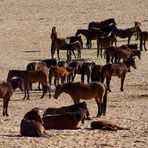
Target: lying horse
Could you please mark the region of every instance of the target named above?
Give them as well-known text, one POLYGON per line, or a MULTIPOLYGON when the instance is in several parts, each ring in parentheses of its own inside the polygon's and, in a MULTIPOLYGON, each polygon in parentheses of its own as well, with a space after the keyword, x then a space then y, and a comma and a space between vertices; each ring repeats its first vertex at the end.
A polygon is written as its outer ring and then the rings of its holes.
POLYGON ((20 128, 20 132, 22 136, 37 137, 45 136, 46 133, 45 130, 44 126, 42 124, 42 120, 39 114, 39 112, 36 108, 34 109, 33 109, 25 114, 25 115, 21 122, 20 128))
POLYGON ((95 121, 91 122, 91 128, 93 129, 108 130, 114 131, 121 130, 129 130, 129 128, 127 128, 121 127, 115 124, 108 122, 110 121, 104 120, 97 120, 99 121, 95 121))
POLYGON ((95 82, 86 84, 79 82, 72 82, 74 83, 69 82, 71 83, 66 83, 62 85, 58 85, 56 88, 54 98, 58 98, 60 94, 64 92, 70 95, 75 105, 76 104, 80 102, 80 99, 87 100, 91 100, 89 99, 95 98, 96 104, 97 102, 98 110, 97 117, 101 116, 102 114, 105 115, 107 103, 107 92, 105 87, 102 83, 98 82, 95 82))
MULTIPOLYGON (((47 76, 42 70, 36 71, 19 70, 9 70, 8 76, 7 77, 7 81, 11 80, 14 77, 19 77, 23 80, 24 84, 25 91, 25 95, 23 99, 25 99, 27 97, 28 100, 29 98, 29 84, 32 83, 40 82, 42 84, 43 90, 43 94, 41 98, 43 98, 46 92, 47 92, 48 86, 47 80, 47 76)), ((49 96, 50 98, 50 95, 49 96)))
POLYGON ((111 93, 110 85, 110 81, 112 76, 117 76, 121 78, 121 85, 120 90, 123 91, 123 87, 125 78, 128 71, 130 71, 130 66, 131 66, 135 69, 137 68, 135 62, 135 58, 131 58, 133 59, 130 59, 126 61, 125 60, 122 64, 122 62, 110 64, 111 63, 106 64, 102 67, 101 76, 101 81, 103 84, 105 77, 106 79, 106 84, 109 92, 110 91, 111 93))
POLYGON ((77 129, 77 126, 80 121, 82 121, 82 123, 84 123, 85 115, 86 114, 85 111, 86 110, 80 109, 78 111, 74 112, 68 112, 61 114, 59 114, 47 115, 43 117, 43 124, 46 130, 53 129, 77 129))
POLYGON ((144 31, 145 32, 141 32, 140 37, 140 50, 142 51, 143 50, 142 46, 144 46, 144 48, 147 52, 146 43, 147 40, 148 42, 148 32, 144 31))
POLYGON ((3 98, 3 116, 6 116, 4 115, 8 116, 8 106, 10 99, 11 98, 14 91, 18 88, 19 88, 22 92, 24 87, 22 79, 18 78, 14 79, 13 79, 7 82, 2 82, 0 85, 0 98, 3 98))
POLYGON ((50 108, 46 109, 43 115, 43 117, 50 114, 63 114, 67 112, 74 112, 79 110, 80 109, 84 109, 86 112, 87 119, 89 119, 89 112, 87 106, 88 105, 84 102, 76 104, 73 105, 67 106, 66 106, 59 108, 50 108))

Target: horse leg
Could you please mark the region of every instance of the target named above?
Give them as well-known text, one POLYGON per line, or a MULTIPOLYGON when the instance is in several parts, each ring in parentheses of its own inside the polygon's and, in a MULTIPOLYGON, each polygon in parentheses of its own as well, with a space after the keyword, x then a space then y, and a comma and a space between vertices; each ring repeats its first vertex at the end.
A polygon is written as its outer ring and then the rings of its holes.
POLYGON ((30 96, 29 95, 29 91, 27 86, 26 90, 27 94, 27 99, 31 99, 29 98, 30 96))
POLYGON ((74 50, 72 50, 72 52, 76 60, 76 56, 74 50))
POLYGON ((47 92, 48 86, 43 84, 42 82, 43 91, 43 95, 42 93, 41 100, 47 92))
POLYGON ((146 45, 146 41, 145 39, 143 45, 144 43, 144 48, 146 52, 147 50, 146 45))
POLYGON ((8 104, 10 99, 6 98, 3 98, 3 116, 6 116, 4 115, 9 116, 8 113, 7 109, 8 111, 8 104))
POLYGON ((81 78, 81 82, 84 83, 84 76, 85 76, 83 72, 82 71, 81 78))
POLYGON ((58 59, 60 59, 59 54, 59 49, 57 49, 57 53, 58 59))
POLYGON ((109 92, 111 92, 110 86, 110 82, 111 78, 106 78, 106 85, 108 89, 109 92))
POLYGON ((51 49, 51 58, 53 59, 54 58, 55 50, 56 49, 51 49))
POLYGON ((87 83, 91 82, 90 81, 90 74, 88 74, 87 77, 87 83))
POLYGON ((123 89, 125 77, 125 74, 121 76, 121 86, 120 90, 123 91, 125 91, 123 89))
POLYGON ((130 44, 130 41, 131 37, 132 36, 128 37, 128 44, 130 44))
POLYGON ((100 102, 99 103, 98 98, 95 98, 96 103, 98 108, 98 112, 96 117, 100 117, 102 114, 100 102))

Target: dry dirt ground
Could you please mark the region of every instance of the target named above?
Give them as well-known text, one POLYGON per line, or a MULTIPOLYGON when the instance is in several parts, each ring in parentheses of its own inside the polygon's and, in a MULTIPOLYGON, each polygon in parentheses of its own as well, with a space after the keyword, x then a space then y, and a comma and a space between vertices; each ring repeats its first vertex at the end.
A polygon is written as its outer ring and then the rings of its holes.
MULTIPOLYGON (((78 28, 87 28, 90 21, 99 21, 114 17, 119 28, 126 28, 134 26, 134 21, 140 21, 142 24, 141 28, 148 31, 148 0, 141 0, 84 0, 27 0, 23 1, 17 0, 0 0, 0 76, 0 81, 6 80, 8 70, 13 69, 25 69, 28 63, 37 59, 43 59, 50 58, 50 45, 51 47, 50 33, 53 26, 57 26, 58 36, 64 37, 74 35, 78 28)), ((111 85, 112 92, 108 94, 108 104, 106 116, 104 118, 124 127, 128 127, 131 129, 114 132, 108 131, 90 130, 90 121, 86 121, 84 125, 78 125, 82 128, 78 130, 51 130, 47 131, 51 137, 47 138, 29 138, 21 137, 19 133, 20 127, 20 121, 25 113, 34 107, 38 107, 45 109, 48 107, 60 107, 65 105, 69 105, 73 103, 69 95, 62 94, 57 101, 53 98, 49 99, 47 94, 44 98, 40 100, 41 92, 31 92, 31 100, 23 101, 23 94, 19 91, 14 93, 9 106, 9 117, 4 117, 0 114, 0 148, 17 147, 26 148, 36 147, 40 148, 45 147, 74 147, 95 147, 99 148, 106 147, 123 147, 127 148, 136 147, 148 147, 148 113, 147 109, 148 105, 148 53, 145 51, 142 52, 142 60, 136 59, 137 69, 132 69, 132 72, 127 74, 125 82, 125 92, 119 92, 120 82, 120 78, 112 78, 111 85)), ((90 58, 100 65, 105 63, 104 59, 96 58, 96 42, 93 42, 94 49, 91 50, 85 49, 81 52, 83 57, 90 58)), ((96 117, 97 107, 94 100, 91 100, 87 102, 91 117, 96 117)), ((119 39, 118 45, 126 43, 127 42, 124 40, 119 39)), ((60 57, 65 58, 65 52, 62 52, 60 57)), ((2 99, 0 105, 0 113, 2 112, 2 99)), ((132 43, 140 43, 132 38, 132 43)), ((77 76, 76 81, 80 80, 80 76, 77 76)), ((87 41, 83 38, 85 43, 87 41)))

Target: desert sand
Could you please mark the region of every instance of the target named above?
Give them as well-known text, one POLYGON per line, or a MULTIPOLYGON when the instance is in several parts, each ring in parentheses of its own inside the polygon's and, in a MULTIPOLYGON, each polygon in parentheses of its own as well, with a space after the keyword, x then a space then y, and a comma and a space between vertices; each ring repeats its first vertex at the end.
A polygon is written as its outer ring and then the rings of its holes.
MULTIPOLYGON (((141 0, 83 0, 27 0, 23 1, 17 0, 0 0, 0 81, 6 81, 8 70, 13 69, 17 69, 24 70, 29 62, 39 59, 44 59, 51 58, 50 51, 51 42, 50 38, 51 28, 55 25, 57 28, 58 36, 63 37, 74 35, 78 28, 87 28, 90 21, 101 21, 112 17, 115 19, 119 28, 125 28, 132 27, 135 21, 138 21, 142 23, 141 29, 148 31, 148 0, 141 0)), ((148 113, 147 109, 148 105, 148 53, 143 51, 141 60, 136 59, 137 69, 131 69, 131 73, 128 73, 125 82, 125 87, 124 92, 120 92, 120 79, 114 76, 111 81, 111 86, 112 92, 108 94, 108 103, 106 115, 103 119, 106 119, 121 126, 130 128, 130 130, 114 131, 109 131, 91 130, 90 125, 91 121, 86 121, 84 125, 79 124, 80 130, 48 130, 50 137, 46 138, 40 138, 20 137, 20 122, 26 112, 35 107, 39 107, 44 110, 48 107, 59 107, 72 104, 73 103, 70 97, 66 94, 62 94, 57 100, 53 98, 49 99, 47 94, 43 99, 40 100, 41 92, 31 92, 31 99, 23 101, 23 93, 19 91, 14 92, 9 105, 9 117, 2 117, 2 98, 0 102, 0 148, 6 148, 13 147, 30 148, 35 147, 39 148, 48 147, 57 147, 74 148, 78 147, 85 148, 85 147, 96 148, 112 147, 117 148, 121 147, 130 148, 135 147, 144 148, 148 147, 148 113)), ((105 60, 100 58, 96 58, 96 42, 93 41, 93 50, 86 49, 82 50, 82 58, 89 58, 100 64, 105 64, 105 60)), ((87 102, 91 117, 95 120, 97 120, 95 117, 97 113, 97 105, 93 99, 87 102)), ((122 40, 118 38, 118 45, 127 43, 127 40, 122 40)), ((60 52, 61 58, 66 59, 66 51, 60 52)), ((139 43, 139 41, 135 41, 134 36, 130 43, 139 43)), ((80 81, 80 77, 78 75, 75 81, 80 81)), ((84 44, 86 41, 84 37, 83 37, 84 44)))

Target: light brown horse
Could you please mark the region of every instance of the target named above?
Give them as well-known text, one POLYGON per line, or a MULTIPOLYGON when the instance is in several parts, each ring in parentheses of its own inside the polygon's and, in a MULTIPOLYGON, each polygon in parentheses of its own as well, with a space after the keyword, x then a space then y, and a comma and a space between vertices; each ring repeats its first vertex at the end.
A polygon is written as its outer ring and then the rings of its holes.
MULTIPOLYGON (((24 89, 24 91, 25 95, 23 99, 25 99, 27 97, 28 100, 29 98, 29 83, 33 83, 40 82, 42 85, 43 89, 43 93, 41 98, 43 98, 46 92, 47 92, 48 86, 47 79, 47 75, 41 70, 35 71, 19 70, 9 70, 8 76, 7 77, 7 81, 11 80, 14 77, 19 77, 23 80, 24 84, 25 91, 24 89)), ((50 95, 49 96, 50 98, 50 95)))
POLYGON ((102 59, 102 49, 104 49, 108 48, 108 47, 113 45, 113 42, 115 42, 115 47, 116 45, 116 41, 117 43, 116 37, 113 35, 109 35, 111 36, 103 37, 98 37, 97 40, 97 57, 99 57, 99 53, 100 51, 100 55, 102 59))
POLYGON ((144 48, 147 52, 146 43, 147 40, 148 42, 148 32, 144 31, 142 33, 141 31, 140 38, 140 50, 142 51, 143 50, 142 46, 144 46, 144 48))
POLYGON ((54 85, 57 86, 55 85, 59 84, 59 79, 61 79, 61 81, 62 85, 65 81, 65 80, 69 74, 70 72, 69 73, 65 67, 53 66, 49 69, 49 84, 51 87, 52 81, 53 76, 54 78, 54 85))
POLYGON ((22 79, 18 78, 14 79, 13 79, 8 82, 4 82, 0 83, 0 98, 3 98, 3 116, 6 116, 4 115, 8 116, 8 105, 11 97, 14 91, 18 88, 22 91, 23 91, 24 87, 22 79))
POLYGON ((84 100, 89 100, 93 98, 95 98, 96 104, 97 102, 98 110, 97 117, 102 116, 100 115, 105 115, 107 103, 107 93, 106 88, 102 83, 98 82, 96 82, 85 84, 81 82, 69 82, 71 83, 66 83, 62 85, 58 85, 56 88, 54 98, 58 98, 60 94, 64 92, 70 95, 74 103, 75 104, 79 103, 81 99, 84 100))
POLYGON ((120 90, 123 91, 123 87, 125 78, 128 71, 129 73, 131 65, 135 70, 137 68, 135 62, 135 58, 131 58, 133 59, 128 59, 127 61, 121 62, 110 64, 111 63, 106 64, 102 67, 101 76, 101 81, 103 84, 105 78, 106 80, 106 84, 108 88, 108 92, 109 90, 111 93, 110 85, 110 81, 112 76, 116 76, 120 78, 121 78, 121 85, 120 90))

